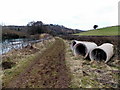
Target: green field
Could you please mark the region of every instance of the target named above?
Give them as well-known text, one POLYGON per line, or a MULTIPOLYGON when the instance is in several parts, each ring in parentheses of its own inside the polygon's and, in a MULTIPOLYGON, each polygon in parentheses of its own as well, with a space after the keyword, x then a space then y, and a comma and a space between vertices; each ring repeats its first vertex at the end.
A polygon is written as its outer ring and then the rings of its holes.
POLYGON ((101 36, 104 35, 102 36, 106 35, 104 36, 115 35, 120 35, 120 33, 118 33, 118 27, 120 28, 120 26, 111 26, 112 27, 107 27, 94 30, 90 30, 85 32, 74 34, 75 35, 92 35, 90 36, 94 35, 101 36))

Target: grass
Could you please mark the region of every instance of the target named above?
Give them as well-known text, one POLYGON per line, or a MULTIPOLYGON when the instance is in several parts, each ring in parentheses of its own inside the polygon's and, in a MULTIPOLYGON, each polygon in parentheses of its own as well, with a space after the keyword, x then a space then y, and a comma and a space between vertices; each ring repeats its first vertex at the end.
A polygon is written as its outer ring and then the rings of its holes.
MULTIPOLYGON (((72 53, 73 53, 71 49, 70 51, 70 46, 69 41, 66 40, 66 64, 69 69, 70 69, 71 75, 71 81, 70 88, 114 88, 118 87, 119 81, 118 83, 119 73, 118 68, 114 68, 102 62, 92 62, 89 60, 84 59, 81 57, 76 57, 71 54, 72 53)), ((116 60, 117 59, 114 59, 114 63, 116 60)))
MULTIPOLYGON (((33 62, 34 58, 38 56, 36 55, 32 55, 28 57, 23 59, 23 60, 20 61, 18 65, 10 69, 7 69, 4 71, 3 82, 4 85, 3 86, 8 84, 6 83, 8 83, 22 72, 26 69, 25 68, 29 67, 27 66, 30 65, 31 62, 33 62)), ((38 54, 38 53, 37 52, 37 54, 38 54)))
POLYGON ((53 44, 54 40, 49 40, 51 41, 44 41, 44 44, 42 45, 42 43, 38 43, 34 45, 40 49, 40 51, 38 51, 32 54, 28 53, 31 55, 24 55, 24 53, 28 54, 27 53, 26 51, 23 52, 21 57, 18 57, 17 54, 18 52, 20 55, 21 50, 20 52, 18 51, 14 52, 16 53, 14 57, 14 55, 9 56, 11 57, 6 60, 5 58, 5 61, 9 61, 16 62, 16 65, 9 69, 7 69, 3 70, 4 75, 1 75, 0 77, 2 77, 3 83, 3 87, 6 87, 10 82, 11 81, 15 80, 21 73, 25 72, 26 69, 34 62, 35 62, 35 60, 40 54, 42 52, 46 49, 46 47, 49 47, 53 44), (45 47, 43 48, 42 46, 43 46, 45 47), (16 60, 17 58, 17 62, 16 60))
POLYGON ((69 73, 66 66, 65 61, 65 45, 63 40, 59 38, 55 38, 55 39, 54 43, 50 44, 51 43, 46 44, 47 48, 42 52, 39 54, 40 53, 36 53, 27 57, 19 62, 19 64, 12 68, 4 71, 4 73, 5 73, 3 78, 4 83, 4 87, 6 88, 15 87, 19 88, 19 87, 23 88, 27 87, 32 88, 64 88, 69 86, 70 76, 69 78, 69 73), (48 45, 49 44, 49 47, 48 45))
POLYGON ((89 36, 87 35, 95 36, 93 35, 101 36, 105 36, 103 35, 107 36, 120 35, 120 33, 118 33, 118 27, 120 26, 110 26, 112 27, 107 27, 94 30, 90 30, 88 31, 75 34, 73 35, 82 35, 85 36, 83 35, 89 36))

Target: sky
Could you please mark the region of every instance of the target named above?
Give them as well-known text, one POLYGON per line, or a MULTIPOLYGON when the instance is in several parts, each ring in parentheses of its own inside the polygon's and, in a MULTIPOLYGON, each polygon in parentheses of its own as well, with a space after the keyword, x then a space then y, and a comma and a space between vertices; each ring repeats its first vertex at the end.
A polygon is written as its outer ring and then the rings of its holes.
POLYGON ((118 25, 118 4, 119 0, 0 0, 0 24, 5 25, 27 25, 28 22, 33 21, 41 21, 46 24, 55 24, 62 25, 66 27, 74 29, 87 30, 93 29, 93 25, 97 24, 99 27, 100 28, 110 26, 118 25))

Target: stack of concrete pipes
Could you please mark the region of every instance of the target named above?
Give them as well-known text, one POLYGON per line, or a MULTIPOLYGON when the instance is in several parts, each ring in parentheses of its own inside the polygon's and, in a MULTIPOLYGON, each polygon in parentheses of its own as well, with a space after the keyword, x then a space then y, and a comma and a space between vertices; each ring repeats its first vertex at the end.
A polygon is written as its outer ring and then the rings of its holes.
POLYGON ((73 40, 71 46, 71 48, 75 56, 81 55, 85 58, 89 57, 91 60, 104 61, 106 63, 110 60, 114 53, 114 45, 109 43, 105 43, 99 46, 96 46, 98 45, 93 42, 80 41, 74 40, 73 40))

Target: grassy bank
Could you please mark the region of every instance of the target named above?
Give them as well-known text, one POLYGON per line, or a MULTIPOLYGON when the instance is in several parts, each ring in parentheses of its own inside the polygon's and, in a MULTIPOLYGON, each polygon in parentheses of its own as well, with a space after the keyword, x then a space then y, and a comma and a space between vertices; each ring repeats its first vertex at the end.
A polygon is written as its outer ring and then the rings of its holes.
POLYGON ((119 27, 117 26, 113 26, 111 27, 107 27, 94 30, 90 30, 88 31, 75 34, 73 35, 81 35, 86 36, 84 35, 89 36, 96 36, 94 35, 99 36, 107 36, 120 35, 119 31, 118 33, 118 28, 120 28, 120 25, 119 27))

